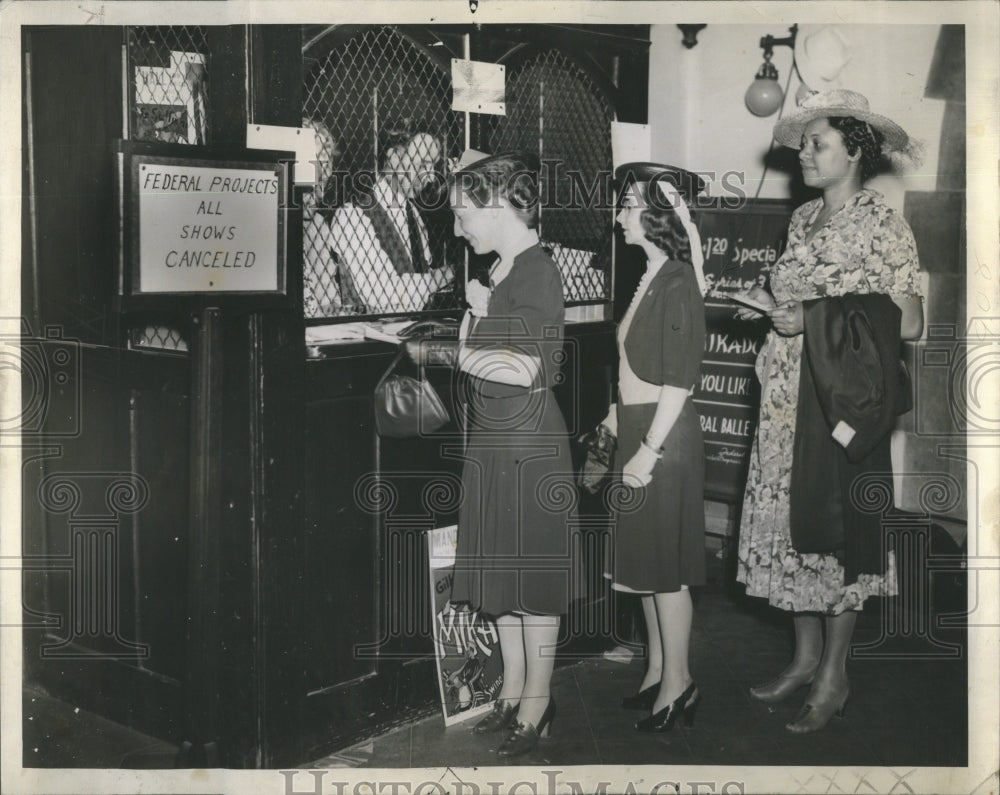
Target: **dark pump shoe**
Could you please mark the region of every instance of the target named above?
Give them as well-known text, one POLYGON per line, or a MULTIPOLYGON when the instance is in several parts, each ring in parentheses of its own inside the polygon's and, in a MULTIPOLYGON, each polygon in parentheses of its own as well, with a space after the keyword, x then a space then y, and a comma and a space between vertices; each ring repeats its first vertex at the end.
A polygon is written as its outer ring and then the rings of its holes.
POLYGON ((550 697, 549 701, 543 714, 539 720, 537 727, 529 723, 515 723, 511 733, 498 749, 497 754, 502 757, 512 757, 526 753, 537 746, 540 738, 549 736, 550 728, 555 716, 555 701, 550 697))
POLYGON ((660 689, 660 683, 655 683, 633 695, 623 697, 622 702, 622 707, 626 709, 647 710, 651 710, 660 689))
POLYGON ((495 703, 492 711, 488 714, 473 727, 473 732, 477 734, 485 734, 500 731, 507 728, 511 723, 515 717, 518 711, 519 704, 506 703, 498 699, 495 703))
POLYGON ((635 729, 640 732, 649 733, 662 733, 670 730, 680 715, 683 713, 685 726, 689 727, 693 726, 695 710, 700 699, 696 684, 692 682, 679 697, 662 709, 635 724, 635 729))

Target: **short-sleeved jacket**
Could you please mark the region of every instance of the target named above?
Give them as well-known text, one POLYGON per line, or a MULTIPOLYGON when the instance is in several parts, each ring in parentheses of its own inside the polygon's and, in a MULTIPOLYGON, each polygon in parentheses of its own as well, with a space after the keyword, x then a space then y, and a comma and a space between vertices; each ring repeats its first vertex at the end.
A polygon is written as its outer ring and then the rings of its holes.
POLYGON ((653 278, 637 308, 623 344, 629 365, 640 379, 649 383, 673 386, 688 390, 696 384, 704 351, 706 333, 703 300, 692 266, 678 261, 667 261, 653 278))
MULTIPOLYGON (((468 346, 478 348, 501 348, 539 358, 542 365, 532 387, 551 387, 556 384, 560 368, 560 353, 563 347, 565 313, 562 282, 557 266, 540 246, 535 245, 517 255, 508 274, 494 289, 490 299, 487 315, 479 319, 469 336, 468 346)), ((524 388, 475 378, 474 383, 482 394, 492 397, 505 397, 523 394, 524 388)))

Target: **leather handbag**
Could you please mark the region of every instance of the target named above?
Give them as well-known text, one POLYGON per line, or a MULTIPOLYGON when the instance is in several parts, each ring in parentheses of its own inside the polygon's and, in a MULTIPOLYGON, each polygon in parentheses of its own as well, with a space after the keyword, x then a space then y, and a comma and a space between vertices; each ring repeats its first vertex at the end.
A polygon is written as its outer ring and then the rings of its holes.
POLYGON ((435 432, 450 421, 450 416, 443 402, 426 377, 423 366, 419 367, 419 377, 394 372, 399 361, 407 354, 402 346, 376 386, 374 396, 374 406, 376 430, 381 437, 410 438, 435 432))
POLYGON ((609 474, 617 447, 617 439, 607 426, 601 424, 596 429, 582 435, 578 439, 585 452, 585 458, 577 477, 579 486, 592 494, 596 494, 609 474))

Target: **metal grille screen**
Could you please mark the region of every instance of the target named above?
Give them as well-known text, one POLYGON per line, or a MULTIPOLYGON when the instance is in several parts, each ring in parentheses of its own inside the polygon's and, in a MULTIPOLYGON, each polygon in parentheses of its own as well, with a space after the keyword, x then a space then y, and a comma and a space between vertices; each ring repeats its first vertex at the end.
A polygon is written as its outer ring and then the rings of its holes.
POLYGON ((491 138, 492 151, 520 148, 538 151, 549 172, 542 183, 546 191, 541 218, 541 236, 562 271, 566 302, 601 302, 609 295, 614 215, 608 180, 612 169, 611 124, 615 113, 590 76, 560 51, 552 49, 541 53, 510 72, 506 89, 507 115, 498 119, 491 138))
MULTIPOLYGON (((208 80, 210 68, 210 53, 204 30, 198 27, 178 26, 148 26, 127 28, 127 56, 130 78, 128 86, 129 136, 130 140, 203 145, 210 143, 208 80)), ((187 351, 187 344, 178 330, 168 326, 148 325, 129 329, 130 344, 135 347, 180 351, 187 351)))
POLYGON ((453 289, 444 287, 454 270, 461 276, 463 253, 452 234, 452 219, 439 194, 447 160, 459 156, 464 142, 463 116, 452 111, 450 70, 399 31, 387 26, 364 30, 336 46, 306 69, 304 122, 317 132, 317 159, 332 152, 330 168, 317 174, 319 181, 311 196, 305 198, 304 259, 306 317, 375 315, 455 308, 459 301, 453 289), (420 211, 402 199, 411 183, 420 211))
POLYGON ((129 27, 128 32, 128 54, 132 83, 130 95, 130 136, 132 140, 169 142, 196 145, 209 143, 207 80, 209 69, 209 52, 204 31, 196 26, 158 27, 129 27))

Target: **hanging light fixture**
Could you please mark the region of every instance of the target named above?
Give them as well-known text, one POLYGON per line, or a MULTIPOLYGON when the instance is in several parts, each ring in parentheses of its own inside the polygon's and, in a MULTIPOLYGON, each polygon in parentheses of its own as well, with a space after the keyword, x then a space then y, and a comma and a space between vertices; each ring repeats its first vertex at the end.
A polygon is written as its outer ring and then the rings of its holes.
POLYGON ((790 36, 777 39, 770 34, 760 39, 760 46, 764 52, 764 60, 757 72, 754 80, 745 93, 745 103, 750 112, 757 116, 764 117, 772 115, 782 106, 785 94, 778 83, 779 72, 771 62, 774 46, 788 46, 794 49, 797 25, 790 27, 790 36))

